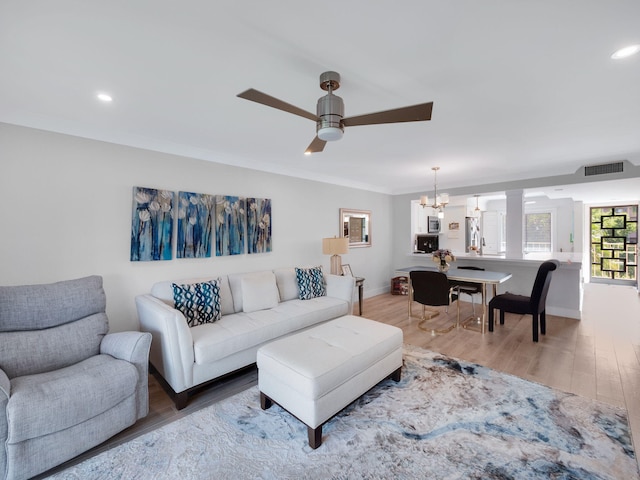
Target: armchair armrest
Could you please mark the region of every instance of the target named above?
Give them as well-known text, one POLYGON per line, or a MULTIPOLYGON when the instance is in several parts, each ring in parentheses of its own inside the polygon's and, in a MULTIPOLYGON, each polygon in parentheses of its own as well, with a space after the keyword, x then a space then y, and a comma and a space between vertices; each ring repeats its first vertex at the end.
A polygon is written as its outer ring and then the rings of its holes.
POLYGON ((0 404, 4 400, 9 398, 10 396, 11 384, 9 379, 5 372, 0 368, 0 404))
POLYGON ((143 331, 151 333, 153 337, 150 354, 150 360, 153 365, 177 394, 193 386, 193 368, 195 361, 193 346, 193 340, 190 329, 182 313, 149 294, 136 296, 136 303, 141 329, 143 331))
POLYGON ((353 301, 355 290, 355 278, 350 276, 341 276, 330 274, 325 274, 326 284, 327 296, 342 299, 349 303, 349 313, 353 312, 353 301))
POLYGON ((119 359, 125 360, 131 363, 138 364, 144 364, 147 368, 149 351, 151 343, 151 334, 147 333, 130 331, 106 334, 101 343, 100 350, 100 354, 107 354, 119 359))
MULTIPOLYGON (((8 377, 4 371, 0 368, 0 442, 4 451, 4 445, 8 435, 8 424, 6 410, 11 391, 11 383, 8 377)), ((5 452, 0 452, 0 471, 6 471, 6 456, 5 452)))
POLYGON ((138 382, 136 388, 137 418, 139 419, 145 417, 148 413, 149 409, 148 394, 148 370, 149 354, 152 337, 151 333, 136 332, 130 331, 128 332, 118 332, 105 335, 100 346, 100 353, 110 355, 115 358, 129 362, 136 367, 138 374, 138 382))

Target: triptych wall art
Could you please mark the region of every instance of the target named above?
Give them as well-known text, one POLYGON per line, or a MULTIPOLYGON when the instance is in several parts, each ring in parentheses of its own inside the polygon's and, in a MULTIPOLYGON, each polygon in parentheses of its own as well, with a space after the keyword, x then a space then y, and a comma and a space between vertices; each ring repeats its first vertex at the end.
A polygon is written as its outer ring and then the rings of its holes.
POLYGON ((130 261, 172 260, 174 236, 173 231, 174 221, 177 222, 176 249, 176 258, 207 258, 212 256, 213 245, 215 245, 215 255, 220 256, 262 253, 272 252, 271 221, 271 200, 262 198, 247 198, 235 196, 214 195, 190 192, 178 192, 177 199, 174 192, 142 187, 133 187, 130 261))

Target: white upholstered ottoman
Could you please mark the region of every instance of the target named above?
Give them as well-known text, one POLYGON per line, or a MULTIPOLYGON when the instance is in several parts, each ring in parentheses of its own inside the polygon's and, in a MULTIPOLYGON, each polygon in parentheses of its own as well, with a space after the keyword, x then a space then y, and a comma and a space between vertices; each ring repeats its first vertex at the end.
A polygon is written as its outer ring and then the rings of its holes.
POLYGON ((307 425, 309 444, 314 449, 322 444, 322 425, 341 410, 381 381, 391 375, 395 381, 399 381, 401 376, 403 333, 399 328, 360 317, 348 315, 262 346, 257 353, 258 379, 261 407, 266 410, 274 401, 307 425))

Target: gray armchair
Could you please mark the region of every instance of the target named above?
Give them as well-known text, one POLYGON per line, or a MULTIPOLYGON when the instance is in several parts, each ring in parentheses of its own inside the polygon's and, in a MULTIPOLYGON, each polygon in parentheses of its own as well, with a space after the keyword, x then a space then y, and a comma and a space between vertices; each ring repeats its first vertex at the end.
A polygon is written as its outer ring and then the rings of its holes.
POLYGON ((108 320, 105 312, 106 300, 101 276, 90 277, 42 285, 0 287, 0 443, 0 478, 14 480, 28 478, 48 470, 99 444, 133 424, 148 413, 148 360, 151 337, 150 333, 124 332, 108 334, 108 320))

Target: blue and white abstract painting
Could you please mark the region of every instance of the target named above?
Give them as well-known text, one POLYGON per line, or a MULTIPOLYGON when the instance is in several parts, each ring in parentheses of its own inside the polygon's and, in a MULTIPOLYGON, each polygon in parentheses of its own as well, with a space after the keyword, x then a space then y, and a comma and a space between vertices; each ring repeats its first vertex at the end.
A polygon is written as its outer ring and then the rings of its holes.
POLYGON ((245 225, 246 221, 245 198, 234 196, 227 196, 217 195, 216 200, 216 256, 238 255, 244 253, 245 247, 245 225))
POLYGON ((179 192, 177 247, 177 258, 206 258, 211 256, 212 232, 213 234, 212 222, 215 206, 215 196, 206 194, 187 192, 179 192))
POLYGON ((172 240, 174 192, 142 187, 133 187, 130 259, 132 261, 147 261, 172 260, 172 240))
POLYGON ((247 227, 248 249, 248 254, 272 252, 271 220, 271 200, 259 198, 247 198, 247 227))

